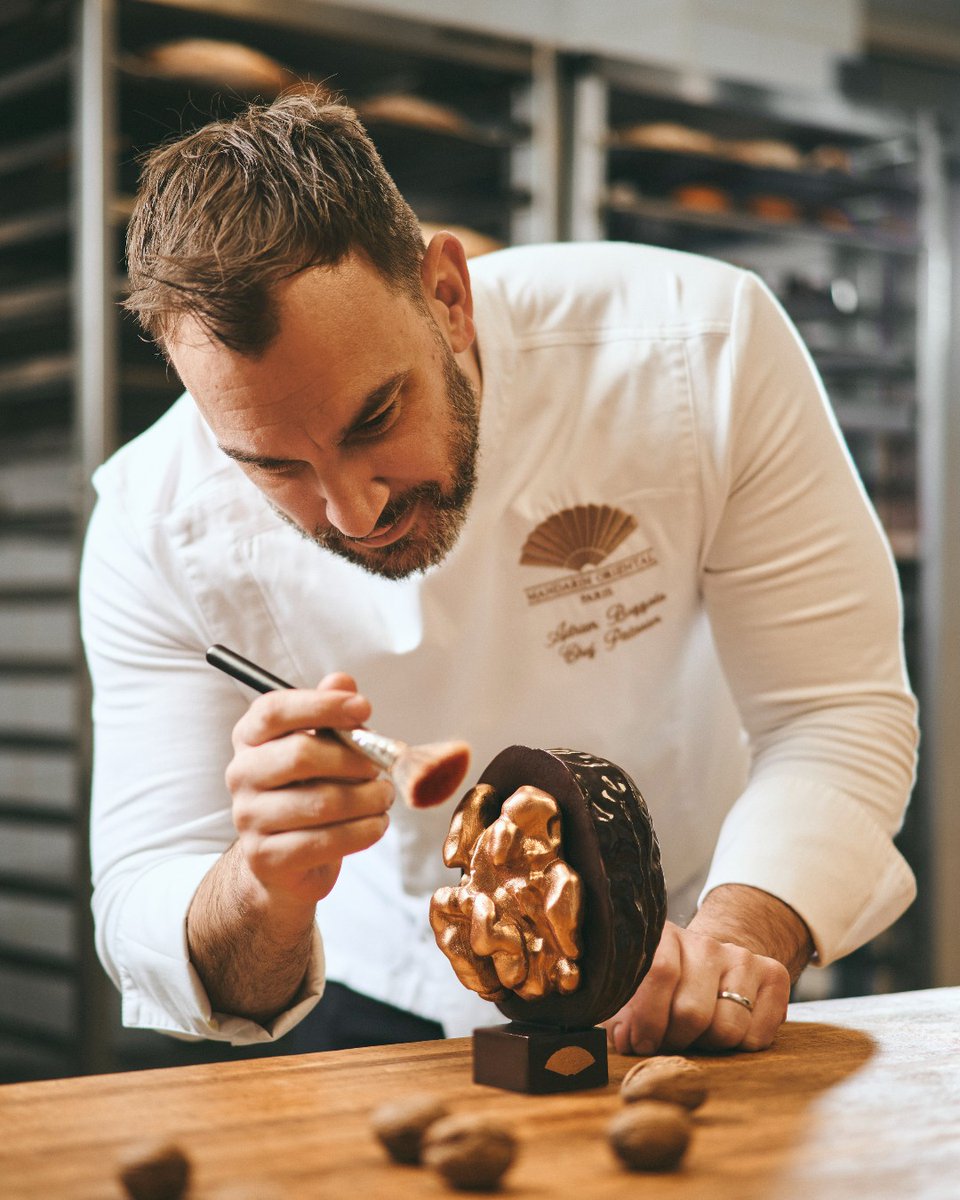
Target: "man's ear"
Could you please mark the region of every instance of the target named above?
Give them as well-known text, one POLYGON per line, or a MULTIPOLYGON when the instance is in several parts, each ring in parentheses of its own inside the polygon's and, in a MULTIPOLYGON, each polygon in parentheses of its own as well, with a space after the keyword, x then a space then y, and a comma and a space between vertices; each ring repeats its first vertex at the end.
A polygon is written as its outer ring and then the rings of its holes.
POLYGON ((475 340, 471 286, 465 251, 460 241, 451 233, 442 230, 431 238, 421 263, 421 282, 428 307, 455 354, 466 351, 475 340))

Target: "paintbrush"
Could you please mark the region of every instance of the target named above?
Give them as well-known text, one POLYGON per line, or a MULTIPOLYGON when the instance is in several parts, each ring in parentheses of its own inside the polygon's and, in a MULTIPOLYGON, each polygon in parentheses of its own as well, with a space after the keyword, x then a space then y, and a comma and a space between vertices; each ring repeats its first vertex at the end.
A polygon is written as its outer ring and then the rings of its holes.
MULTIPOLYGON (((442 803, 458 789, 466 775, 470 758, 470 749, 464 742, 454 741, 415 746, 360 727, 349 729, 326 729, 317 732, 330 733, 347 746, 357 750, 389 775, 402 798, 411 808, 427 808, 442 803)), ((212 665, 262 693, 282 689, 291 689, 295 687, 222 645, 213 645, 206 651, 206 660, 212 665)))

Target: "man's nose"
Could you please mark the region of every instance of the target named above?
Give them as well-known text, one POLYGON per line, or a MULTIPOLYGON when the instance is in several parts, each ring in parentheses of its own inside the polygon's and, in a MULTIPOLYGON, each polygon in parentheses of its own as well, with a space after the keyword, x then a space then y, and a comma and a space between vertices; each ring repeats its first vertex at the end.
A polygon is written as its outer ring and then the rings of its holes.
POLYGON ((324 481, 323 488, 326 521, 346 536, 356 538, 364 537, 372 533, 389 498, 389 485, 381 479, 368 479, 364 481, 353 476, 341 476, 333 480, 324 481))

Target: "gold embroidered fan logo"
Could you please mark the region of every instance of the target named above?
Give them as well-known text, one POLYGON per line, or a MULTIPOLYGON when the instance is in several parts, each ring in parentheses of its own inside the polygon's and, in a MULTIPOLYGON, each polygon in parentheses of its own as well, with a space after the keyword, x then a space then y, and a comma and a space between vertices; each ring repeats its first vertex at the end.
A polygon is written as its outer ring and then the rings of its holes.
POLYGON ((565 509, 551 516, 536 527, 527 539, 522 550, 520 562, 525 565, 557 566, 578 570, 588 564, 598 565, 637 528, 637 521, 633 516, 611 506, 590 504, 565 509))
POLYGON ((536 604, 561 596, 608 587, 613 582, 654 565, 657 561, 651 547, 611 563, 605 561, 639 526, 636 518, 622 510, 606 505, 589 504, 567 508, 547 518, 532 531, 524 544, 519 561, 521 565, 565 568, 570 574, 525 589, 529 604, 536 604))

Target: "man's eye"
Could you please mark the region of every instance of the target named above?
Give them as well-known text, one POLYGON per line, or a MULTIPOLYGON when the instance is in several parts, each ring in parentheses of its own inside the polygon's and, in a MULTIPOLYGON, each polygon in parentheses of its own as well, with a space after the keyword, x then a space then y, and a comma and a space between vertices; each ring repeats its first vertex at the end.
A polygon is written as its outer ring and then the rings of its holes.
POLYGON ((355 436, 363 437, 376 435, 385 431, 394 423, 398 414, 399 406, 395 400, 390 403, 357 426, 354 432, 355 436))
POLYGON ((253 464, 259 473, 271 476, 281 477, 293 474, 299 469, 299 464, 291 462, 292 463, 257 463, 253 464))

